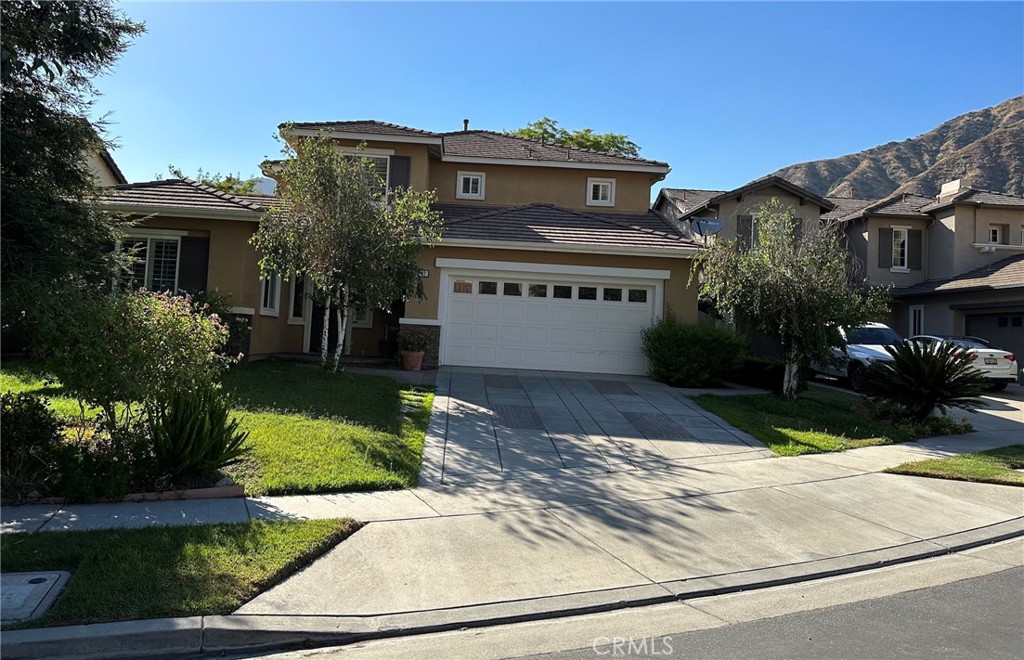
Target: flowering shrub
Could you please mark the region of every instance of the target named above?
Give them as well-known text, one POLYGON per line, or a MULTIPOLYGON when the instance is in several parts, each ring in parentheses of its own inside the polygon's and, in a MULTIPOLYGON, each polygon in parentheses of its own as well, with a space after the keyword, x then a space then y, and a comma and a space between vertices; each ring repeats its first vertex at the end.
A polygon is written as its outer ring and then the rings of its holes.
POLYGON ((17 394, 5 391, 0 398, 0 439, 0 497, 4 501, 15 501, 23 499, 34 491, 41 493, 53 476, 53 467, 64 425, 48 407, 48 400, 28 394, 17 394))

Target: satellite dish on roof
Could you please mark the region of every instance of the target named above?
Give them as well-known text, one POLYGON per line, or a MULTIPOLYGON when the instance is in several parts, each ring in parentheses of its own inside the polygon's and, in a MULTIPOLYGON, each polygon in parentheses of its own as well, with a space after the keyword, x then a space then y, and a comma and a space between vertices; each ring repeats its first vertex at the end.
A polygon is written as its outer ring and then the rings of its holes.
POLYGON ((691 221, 691 227, 693 231, 702 237, 714 235, 720 232, 723 227, 722 221, 717 218, 696 218, 691 221))

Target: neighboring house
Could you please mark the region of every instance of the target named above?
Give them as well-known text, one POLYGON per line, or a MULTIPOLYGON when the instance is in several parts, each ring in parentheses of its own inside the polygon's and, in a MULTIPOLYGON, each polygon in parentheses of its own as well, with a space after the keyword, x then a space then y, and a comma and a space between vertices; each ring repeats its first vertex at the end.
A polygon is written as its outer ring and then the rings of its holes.
POLYGON ((129 183, 108 151, 104 149, 96 153, 87 155, 85 160, 93 174, 96 178, 99 185, 104 186, 111 186, 129 183))
MULTIPOLYGON (((426 297, 397 306, 401 327, 415 327, 431 336, 425 364, 565 370, 613 373, 646 373, 646 362, 641 352, 640 331, 671 308, 684 323, 697 320, 696 288, 688 285, 692 257, 699 248, 648 207, 652 186, 670 171, 667 163, 574 149, 477 129, 437 133, 373 121, 292 124, 287 140, 325 134, 351 152, 365 142, 364 156, 375 158, 388 185, 436 190, 444 222, 442 243, 423 251, 418 259, 426 297)), ((368 316, 369 330, 382 340, 387 317, 380 310, 368 316)), ((303 349, 316 352, 319 336, 315 332, 303 349)), ((317 323, 315 313, 303 319, 308 327, 317 323)))
POLYGON ((979 336, 1018 354, 1024 353, 1024 274, 1021 263, 1024 252, 1024 197, 970 188, 958 180, 945 184, 936 199, 905 193, 855 208, 842 217, 852 249, 864 263, 868 283, 892 285, 895 304, 890 325, 902 334, 946 334, 979 336))

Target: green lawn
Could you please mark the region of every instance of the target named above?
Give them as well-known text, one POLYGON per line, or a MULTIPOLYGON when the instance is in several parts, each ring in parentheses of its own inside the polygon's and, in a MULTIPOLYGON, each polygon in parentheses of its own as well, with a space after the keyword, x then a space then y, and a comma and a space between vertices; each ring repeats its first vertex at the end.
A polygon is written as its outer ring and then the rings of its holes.
MULTIPOLYGON (((248 432, 251 453, 245 461, 224 471, 245 486, 248 495, 394 489, 415 486, 419 472, 424 438, 433 398, 431 393, 403 385, 388 377, 326 372, 313 365, 272 361, 265 361, 234 366, 224 377, 224 389, 234 397, 242 428, 248 432)), ((78 415, 78 403, 58 384, 45 382, 45 376, 37 363, 8 361, 0 374, 0 388, 46 395, 59 415, 70 418, 78 415)))
POLYGON ((890 473, 1007 485, 1024 486, 1024 473, 1015 471, 1024 468, 1024 445, 1013 445, 975 453, 971 453, 945 458, 910 462, 885 470, 890 473))
POLYGON ((824 389, 812 388, 802 393, 793 401, 785 401, 773 395, 720 396, 704 395, 693 397, 694 401, 705 409, 758 439, 778 455, 793 455, 840 451, 858 447, 908 441, 915 437, 907 430, 882 421, 872 419, 855 408, 857 397, 824 389))
POLYGON ((67 588, 45 616, 22 625, 36 627, 153 618, 227 614, 332 548, 359 527, 353 520, 287 521, 99 531, 10 534, 0 537, 0 570, 5 571, 67 570, 73 573, 67 588))

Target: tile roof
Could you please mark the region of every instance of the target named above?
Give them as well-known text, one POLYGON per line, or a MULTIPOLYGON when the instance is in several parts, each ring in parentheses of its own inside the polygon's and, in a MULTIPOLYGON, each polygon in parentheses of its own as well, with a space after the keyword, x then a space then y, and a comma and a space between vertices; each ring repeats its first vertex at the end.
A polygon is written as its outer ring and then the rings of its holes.
POLYGON ((698 249, 695 244, 675 231, 659 216, 653 213, 589 213, 558 207, 548 204, 535 204, 507 207, 436 204, 434 208, 442 213, 444 220, 443 235, 444 239, 462 239, 495 242, 520 242, 554 245, 599 247, 691 251, 698 249))
POLYGON ((664 189, 660 191, 681 210, 678 220, 685 220, 691 215, 722 202, 759 189, 771 186, 779 187, 793 194, 811 201, 826 211, 832 210, 833 202, 776 175, 768 175, 749 182, 738 188, 728 191, 720 191, 685 189, 664 189))
POLYGON ((894 291, 892 295, 902 298, 923 295, 934 295, 948 293, 958 293, 997 289, 1024 288, 1024 254, 1018 254, 954 277, 926 281, 916 285, 894 291))
POLYGON ((932 200, 932 203, 923 208, 924 211, 933 211, 957 203, 977 205, 1011 206, 1016 207, 1024 207, 1024 197, 1007 193, 971 188, 966 188, 951 196, 940 200, 932 200))
POLYGON ((889 216, 930 218, 929 214, 922 212, 923 208, 933 202, 934 198, 926 197, 912 193, 898 193, 887 198, 875 202, 852 212, 840 218, 845 221, 857 219, 866 216, 889 216))
POLYGON ((609 165, 635 165, 668 168, 668 163, 647 159, 622 156, 586 149, 574 148, 482 130, 471 130, 452 132, 443 134, 443 155, 482 158, 505 159, 609 165))
POLYGON ((873 199, 854 198, 844 197, 825 197, 836 206, 834 210, 822 214, 822 220, 836 220, 848 215, 862 210, 866 207, 878 201, 873 199))
POLYGON ((659 192, 676 206, 679 211, 684 215, 690 212, 706 205, 710 200, 723 194, 728 191, 693 189, 664 188, 659 192))
POLYGON ((238 196, 222 192, 193 180, 174 178, 154 181, 119 185, 105 188, 103 206, 110 208, 173 209, 177 210, 251 213, 255 215, 264 211, 267 206, 256 201, 256 196, 238 196))
MULTIPOLYGON (((353 120, 351 121, 314 122, 295 123, 291 125, 297 129, 316 130, 320 129, 330 131, 356 133, 364 133, 370 135, 385 135, 415 137, 440 137, 440 134, 428 131, 375 120, 353 120)), ((281 124, 278 128, 282 128, 288 124, 281 124)))

